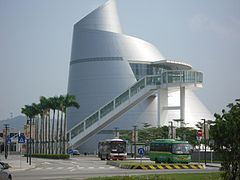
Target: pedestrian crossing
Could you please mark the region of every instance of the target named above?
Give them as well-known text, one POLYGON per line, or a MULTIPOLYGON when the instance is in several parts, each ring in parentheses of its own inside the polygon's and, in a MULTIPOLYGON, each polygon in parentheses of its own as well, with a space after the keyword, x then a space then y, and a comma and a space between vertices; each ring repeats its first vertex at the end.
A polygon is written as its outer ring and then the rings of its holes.
POLYGON ((84 167, 80 166, 76 165, 78 166, 63 167, 37 167, 33 170, 66 170, 71 172, 79 170, 87 170, 102 169, 114 169, 117 167, 111 166, 107 167, 103 166, 97 167, 89 166, 91 167, 84 167))

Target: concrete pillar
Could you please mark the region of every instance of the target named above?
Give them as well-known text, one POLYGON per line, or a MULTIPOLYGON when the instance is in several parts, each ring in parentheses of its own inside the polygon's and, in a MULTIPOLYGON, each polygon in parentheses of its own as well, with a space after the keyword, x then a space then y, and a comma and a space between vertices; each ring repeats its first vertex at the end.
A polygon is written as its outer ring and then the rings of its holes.
POLYGON ((165 89, 159 89, 157 93, 158 100, 157 103, 157 126, 160 127, 164 125, 166 120, 167 112, 167 111, 166 109, 165 111, 163 107, 167 107, 168 105, 168 90, 167 88, 165 89))
POLYGON ((180 87, 180 119, 183 119, 183 125, 185 122, 185 87, 180 87))
POLYGON ((160 123, 161 115, 160 111, 161 107, 161 101, 160 103, 161 100, 160 89, 158 89, 157 98, 158 96, 157 105, 157 126, 160 127, 160 123))

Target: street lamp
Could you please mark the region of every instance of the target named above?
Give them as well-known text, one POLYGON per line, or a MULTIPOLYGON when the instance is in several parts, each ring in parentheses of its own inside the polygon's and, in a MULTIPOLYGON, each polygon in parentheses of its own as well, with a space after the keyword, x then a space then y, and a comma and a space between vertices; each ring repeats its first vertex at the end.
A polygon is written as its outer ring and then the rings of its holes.
POLYGON ((133 134, 134 148, 134 159, 136 159, 136 146, 137 136, 136 138, 137 134, 137 131, 136 133, 137 129, 137 126, 136 125, 132 127, 135 128, 133 130, 133 134))
POLYGON ((183 122, 184 124, 184 119, 173 119, 173 121, 177 122, 177 127, 179 127, 178 125, 180 121, 180 126, 180 128, 183 122))
POLYGON ((7 142, 8 144, 7 140, 8 142, 8 135, 7 135, 9 127, 9 124, 4 124, 5 128, 5 159, 7 159, 8 153, 8 147, 7 142))
POLYGON ((118 127, 115 127, 114 136, 114 138, 119 138, 119 136, 118 127))
POLYGON ((204 149, 204 155, 205 167, 206 165, 206 119, 201 119, 203 122, 204 128, 203 126, 204 130, 204 139, 205 149, 204 147, 205 151, 204 149))

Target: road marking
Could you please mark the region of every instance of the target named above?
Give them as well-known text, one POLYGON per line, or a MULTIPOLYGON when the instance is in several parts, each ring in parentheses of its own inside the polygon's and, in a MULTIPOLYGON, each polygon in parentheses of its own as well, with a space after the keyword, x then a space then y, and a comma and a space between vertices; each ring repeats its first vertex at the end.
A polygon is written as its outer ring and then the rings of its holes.
POLYGON ((88 167, 88 169, 94 169, 94 167, 88 167))
POLYGON ((99 167, 99 169, 105 169, 105 167, 99 167))
POLYGON ((78 169, 84 169, 84 167, 81 167, 77 166, 78 169))
POLYGON ((76 162, 70 162, 73 164, 79 164, 76 162))
POLYGON ((116 168, 113 166, 108 167, 111 169, 116 168))
POLYGON ((49 167, 45 169, 50 170, 54 168, 52 167, 49 167))
POLYGON ((77 170, 75 169, 71 169, 70 172, 77 170))
POLYGON ((73 169, 75 167, 69 167, 66 169, 73 169))
POLYGON ((40 163, 43 164, 52 164, 48 162, 42 162, 44 163, 40 163))
POLYGON ((58 170, 63 169, 63 167, 59 167, 57 168, 58 170))

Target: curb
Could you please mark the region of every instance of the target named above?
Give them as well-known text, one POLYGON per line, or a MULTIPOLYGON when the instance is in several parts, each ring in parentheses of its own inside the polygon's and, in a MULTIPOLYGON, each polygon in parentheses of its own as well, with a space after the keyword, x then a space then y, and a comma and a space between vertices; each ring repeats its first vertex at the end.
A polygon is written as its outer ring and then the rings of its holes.
POLYGON ((108 161, 107 164, 109 165, 116 166, 120 168, 127 169, 138 169, 149 170, 153 170, 172 169, 202 169, 204 168, 203 165, 199 164, 148 164, 150 165, 144 164, 133 165, 129 164, 123 164, 115 162, 108 161))
POLYGON ((221 168, 221 165, 217 166, 219 165, 210 165, 206 164, 206 167, 212 167, 217 168, 221 168))

